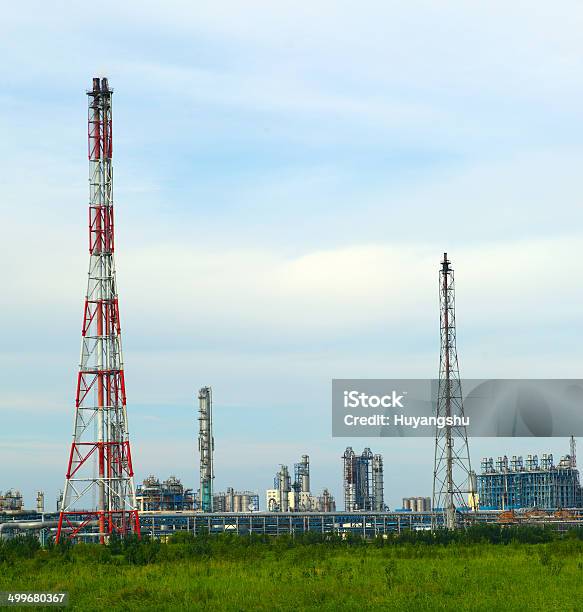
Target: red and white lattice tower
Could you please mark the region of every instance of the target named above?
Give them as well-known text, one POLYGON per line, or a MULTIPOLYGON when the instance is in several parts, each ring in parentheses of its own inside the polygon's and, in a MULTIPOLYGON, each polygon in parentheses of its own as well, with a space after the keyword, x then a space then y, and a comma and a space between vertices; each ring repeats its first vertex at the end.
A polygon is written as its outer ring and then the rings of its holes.
POLYGON ((140 532, 134 485, 128 428, 119 312, 114 259, 114 223, 112 189, 112 136, 111 91, 106 78, 94 78, 92 91, 88 91, 89 110, 88 123, 90 200, 89 205, 89 243, 90 261, 83 322, 80 365, 77 384, 73 435, 58 526, 57 541, 62 537, 90 539, 98 538, 104 544, 112 533, 121 536, 140 532))

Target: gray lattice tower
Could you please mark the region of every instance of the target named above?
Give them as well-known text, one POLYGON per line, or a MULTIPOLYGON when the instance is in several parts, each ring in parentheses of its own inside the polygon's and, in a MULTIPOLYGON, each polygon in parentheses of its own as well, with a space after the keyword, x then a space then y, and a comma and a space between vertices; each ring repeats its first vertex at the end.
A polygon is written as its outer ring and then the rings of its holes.
MULTIPOLYGON (((436 429, 434 465, 433 498, 433 509, 442 509, 445 515, 445 524, 448 529, 454 529, 456 525, 456 509, 467 509, 468 505, 464 494, 473 494, 471 474, 471 467, 466 427, 455 424, 436 429)), ((441 342, 439 380, 436 413, 436 417, 464 417, 464 410, 456 344, 455 298, 454 272, 445 252, 439 275, 440 307, 440 336, 441 342)))

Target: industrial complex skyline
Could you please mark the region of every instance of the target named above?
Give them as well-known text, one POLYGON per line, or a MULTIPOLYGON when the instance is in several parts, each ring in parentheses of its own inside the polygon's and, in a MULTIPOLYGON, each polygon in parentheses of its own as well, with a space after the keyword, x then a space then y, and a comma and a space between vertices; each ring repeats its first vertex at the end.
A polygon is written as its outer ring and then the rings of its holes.
MULTIPOLYGON (((2 67, 1 111, 2 253, 9 266, 3 298, 0 458, 0 489, 21 488, 30 507, 38 490, 44 490, 48 509, 62 486, 70 435, 86 264, 87 168, 82 89, 89 74, 106 72, 115 91, 116 225, 121 250, 116 254, 122 311, 129 418, 137 485, 151 473, 163 479, 175 473, 187 487, 198 487, 197 389, 212 385, 216 488, 265 492, 281 462, 309 454, 314 492, 327 488, 342 501, 342 453, 351 440, 330 438, 330 386, 332 378, 437 377, 439 366, 439 258, 446 249, 454 261, 457 285, 457 336, 461 377, 581 377, 583 358, 574 339, 581 327, 583 241, 580 232, 581 109, 571 102, 583 90, 583 76, 569 72, 569 58, 582 50, 576 18, 555 38, 548 30, 548 16, 505 7, 508 25, 494 36, 486 15, 475 8, 457 6, 454 23, 445 9, 412 26, 404 9, 380 26, 328 5, 333 31, 320 19, 287 20, 259 2, 245 14, 235 3, 228 12, 204 8, 176 33, 157 11, 120 9, 102 67, 92 65, 87 51, 101 28, 79 22, 73 8, 65 22, 41 3, 29 26, 35 34, 20 44, 13 26, 0 44, 9 59, 2 67), (441 54, 466 54, 466 60, 435 75, 432 48, 452 27, 492 42, 492 55, 479 54, 470 41, 441 46, 441 54), (410 48, 395 49, 386 27, 411 29, 410 48), (410 59, 408 72, 398 68, 402 53, 410 59), (67 40, 68 62, 62 56, 58 39, 67 40), (298 44, 279 47, 281 35, 298 44)), ((433 440, 365 440, 385 460, 384 498, 389 507, 399 507, 403 497, 431 495, 433 440)), ((568 440, 469 440, 473 466, 484 456, 568 453, 568 440)), ((21 8, 5 9, 11 26, 23 25, 21 8)))

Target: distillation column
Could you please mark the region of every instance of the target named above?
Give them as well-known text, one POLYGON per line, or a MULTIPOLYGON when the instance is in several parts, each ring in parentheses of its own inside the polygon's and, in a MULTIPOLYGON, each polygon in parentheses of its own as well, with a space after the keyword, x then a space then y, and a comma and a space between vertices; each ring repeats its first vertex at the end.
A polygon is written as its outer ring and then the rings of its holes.
POLYGON ((284 465, 280 465, 280 470, 277 475, 277 479, 279 492, 280 508, 280 512, 288 512, 290 508, 289 507, 289 494, 291 491, 291 481, 288 469, 288 467, 284 465))
POLYGON ((299 482, 300 480, 300 491, 303 493, 310 493, 310 480, 309 455, 302 455, 300 463, 299 482))
POLYGON ((212 391, 210 387, 204 387, 200 389, 198 397, 199 401, 199 431, 198 446, 200 454, 200 484, 201 508, 203 512, 213 512, 213 491, 214 469, 213 459, 214 447, 214 440, 212 432, 212 391))
POLYGON ((343 459, 343 473, 344 497, 345 511, 350 512, 356 510, 356 483, 357 479, 356 468, 356 456, 352 447, 347 447, 342 457, 343 459))
POLYGON ((384 511, 383 463, 382 455, 378 454, 375 454, 372 461, 372 487, 373 509, 376 512, 380 512, 384 511))

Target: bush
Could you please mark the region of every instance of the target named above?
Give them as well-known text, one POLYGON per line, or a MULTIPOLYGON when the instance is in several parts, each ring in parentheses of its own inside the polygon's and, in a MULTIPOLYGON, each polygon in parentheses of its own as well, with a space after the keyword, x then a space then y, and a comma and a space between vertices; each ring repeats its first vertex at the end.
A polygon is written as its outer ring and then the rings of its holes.
MULTIPOLYGON (((57 545, 50 542, 42 552, 42 558, 74 563, 82 561, 103 564, 145 565, 179 559, 208 559, 214 557, 224 559, 245 559, 250 561, 267 556, 278 558, 289 553, 296 559, 323 559, 331 550, 340 549, 348 550, 358 548, 365 553, 371 547, 384 549, 389 557, 399 548, 398 556, 405 558, 440 555, 439 551, 445 547, 456 546, 461 551, 469 551, 473 545, 486 544, 501 545, 536 544, 552 545, 559 555, 583 554, 583 529, 574 529, 565 534, 561 534, 549 527, 527 525, 520 526, 486 524, 473 526, 465 530, 406 531, 379 536, 372 540, 366 540, 358 534, 324 534, 316 532, 307 532, 292 536, 288 534, 275 537, 260 534, 240 535, 229 533, 211 535, 207 533, 198 534, 182 531, 175 532, 164 543, 146 536, 139 540, 136 535, 122 539, 112 535, 107 546, 91 543, 72 544, 68 539, 64 539, 57 545)), ((38 559, 42 548, 34 534, 8 539, 0 539, 0 563, 12 564, 16 559, 38 559)))

